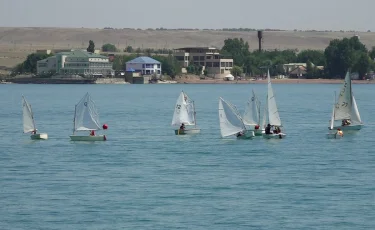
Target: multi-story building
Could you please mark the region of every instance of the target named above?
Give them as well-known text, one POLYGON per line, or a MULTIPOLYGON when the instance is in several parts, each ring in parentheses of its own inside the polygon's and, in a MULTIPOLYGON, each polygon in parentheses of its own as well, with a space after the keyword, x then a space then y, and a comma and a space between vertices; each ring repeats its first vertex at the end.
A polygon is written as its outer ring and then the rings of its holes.
POLYGON ((233 67, 233 59, 225 58, 220 54, 218 48, 208 47, 185 47, 183 48, 179 48, 174 50, 174 54, 175 58, 179 61, 184 68, 185 68, 192 64, 200 66, 207 70, 209 76, 221 77, 225 77, 230 72, 233 67))
POLYGON ((89 77, 97 77, 114 76, 114 72, 112 68, 112 64, 109 60, 108 57, 88 52, 84 50, 75 50, 68 52, 62 52, 58 53, 54 56, 48 58, 37 62, 37 73, 40 74, 52 73, 53 72, 62 75, 83 75, 89 77))
POLYGON ((138 57, 130 61, 126 62, 126 71, 139 72, 144 75, 152 75, 156 74, 157 76, 161 75, 161 64, 160 62, 149 57, 142 56, 144 57, 138 57))

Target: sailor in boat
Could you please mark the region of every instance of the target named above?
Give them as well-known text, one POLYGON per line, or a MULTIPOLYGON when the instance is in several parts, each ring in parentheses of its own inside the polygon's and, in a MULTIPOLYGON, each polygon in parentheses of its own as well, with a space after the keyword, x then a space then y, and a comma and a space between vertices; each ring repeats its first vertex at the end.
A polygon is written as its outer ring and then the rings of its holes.
POLYGON ((32 132, 32 135, 35 135, 37 131, 35 128, 32 132))
POLYGON ((255 130, 257 130, 261 127, 259 125, 255 125, 255 130))
POLYGON ((237 133, 236 136, 237 137, 243 136, 245 134, 241 131, 237 133))
POLYGON ((339 136, 343 137, 343 131, 339 128, 338 127, 336 134, 337 135, 341 135, 339 136))
POLYGON ((268 124, 265 129, 265 134, 268 134, 266 135, 271 134, 271 126, 272 125, 268 124))
POLYGON ((275 134, 279 134, 281 131, 279 127, 278 126, 274 126, 273 134, 274 133, 275 134))
POLYGON ((343 119, 342 122, 342 126, 346 126, 351 124, 351 123, 350 119, 343 119))
POLYGON ((92 130, 91 129, 90 136, 95 136, 95 132, 96 131, 92 130))
POLYGON ((180 131, 184 131, 185 130, 185 126, 183 122, 180 127, 180 131))

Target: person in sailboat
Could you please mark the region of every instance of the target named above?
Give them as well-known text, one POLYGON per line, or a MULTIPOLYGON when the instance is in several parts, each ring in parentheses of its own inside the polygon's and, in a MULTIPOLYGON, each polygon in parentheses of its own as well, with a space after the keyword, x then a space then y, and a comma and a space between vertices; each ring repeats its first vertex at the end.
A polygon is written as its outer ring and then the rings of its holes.
POLYGON ((92 130, 91 129, 90 136, 95 136, 95 132, 96 131, 92 130))
POLYGON ((32 135, 35 135, 37 131, 35 128, 32 132, 32 135))
POLYGON ((265 129, 265 134, 271 134, 271 126, 272 125, 268 124, 265 129))
POLYGON ((180 127, 180 131, 181 129, 182 131, 185 130, 185 126, 183 122, 180 127))
POLYGON ((351 123, 350 119, 343 119, 342 122, 342 126, 346 126, 351 124, 351 123))
POLYGON ((341 136, 342 138, 343 136, 343 131, 339 128, 338 127, 336 134, 337 136, 337 134, 341 136))
POLYGON ((237 137, 243 136, 245 134, 241 131, 237 133, 236 136, 237 137))
POLYGON ((277 126, 275 126, 274 129, 273 133, 275 134, 279 134, 281 131, 279 127, 277 126))

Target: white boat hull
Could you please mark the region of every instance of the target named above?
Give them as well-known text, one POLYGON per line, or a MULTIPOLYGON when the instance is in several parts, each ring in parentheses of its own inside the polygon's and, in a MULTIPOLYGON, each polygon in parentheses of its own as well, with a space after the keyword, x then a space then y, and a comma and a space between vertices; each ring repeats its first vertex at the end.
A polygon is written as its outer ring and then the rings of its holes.
POLYGON ((287 135, 283 133, 275 134, 266 134, 263 132, 262 134, 263 138, 268 139, 284 139, 286 136, 287 135))
POLYGON ((89 136, 83 136, 71 135, 70 137, 72 141, 106 141, 106 137, 105 135, 89 136))
POLYGON ((197 128, 193 128, 191 129, 186 129, 184 130, 176 129, 175 132, 176 135, 189 135, 196 134, 200 133, 201 129, 197 128))
MULTIPOLYGON (((363 124, 359 124, 361 125, 355 125, 341 126, 337 126, 333 127, 333 130, 337 130, 339 128, 344 131, 353 130, 361 130, 361 129, 363 126, 363 124)), ((330 127, 329 128, 330 130, 330 127)))
POLYGON ((255 135, 254 131, 248 130, 244 133, 246 134, 242 136, 238 136, 237 139, 250 139, 254 137, 255 135))
POLYGON ((48 138, 48 134, 46 133, 39 133, 35 134, 33 134, 29 137, 33 140, 47 140, 48 138))
POLYGON ((328 133, 327 135, 326 133, 326 137, 329 139, 340 139, 343 137, 338 134, 334 133, 328 133))

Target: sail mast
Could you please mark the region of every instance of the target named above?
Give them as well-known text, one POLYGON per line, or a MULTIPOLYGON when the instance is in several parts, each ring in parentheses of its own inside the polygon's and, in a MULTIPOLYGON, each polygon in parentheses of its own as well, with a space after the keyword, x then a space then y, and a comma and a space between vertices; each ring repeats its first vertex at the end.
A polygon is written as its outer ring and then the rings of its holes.
POLYGON ((194 120, 195 128, 197 126, 196 117, 195 105, 194 101, 192 101, 193 107, 194 120))
POLYGON ((73 123, 73 136, 75 134, 75 130, 76 116, 76 109, 77 105, 75 105, 75 109, 73 123))

